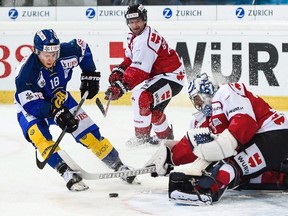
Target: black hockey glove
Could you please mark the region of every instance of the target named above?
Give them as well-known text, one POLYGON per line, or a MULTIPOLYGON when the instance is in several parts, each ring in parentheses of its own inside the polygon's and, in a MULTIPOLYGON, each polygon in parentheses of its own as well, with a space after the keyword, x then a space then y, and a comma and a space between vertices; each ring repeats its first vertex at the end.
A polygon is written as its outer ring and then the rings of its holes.
POLYGON ((53 117, 55 122, 57 123, 62 130, 67 126, 66 132, 71 133, 75 131, 78 127, 79 121, 76 119, 74 117, 70 111, 65 107, 60 107, 62 108, 57 109, 56 108, 52 114, 53 117))
POLYGON ((109 81, 110 85, 114 85, 116 81, 122 81, 122 80, 124 73, 125 70, 121 67, 119 66, 115 66, 112 70, 110 75, 109 77, 109 81))
POLYGON ((87 99, 92 99, 99 91, 99 83, 101 75, 100 72, 83 72, 81 75, 81 83, 80 87, 81 95, 82 98, 84 94, 87 90, 89 94, 88 93, 87 99))
POLYGON ((118 81, 116 81, 114 85, 109 87, 108 88, 105 93, 105 100, 109 100, 109 97, 111 97, 111 100, 118 100, 121 96, 122 98, 123 94, 127 92, 128 90, 126 86, 122 82, 118 81))

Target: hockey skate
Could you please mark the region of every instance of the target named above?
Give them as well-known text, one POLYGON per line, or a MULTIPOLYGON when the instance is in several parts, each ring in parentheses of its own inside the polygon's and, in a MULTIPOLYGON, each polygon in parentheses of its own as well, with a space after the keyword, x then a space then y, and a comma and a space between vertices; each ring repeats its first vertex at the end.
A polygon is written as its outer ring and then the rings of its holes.
POLYGON ((148 145, 151 138, 150 136, 137 137, 135 136, 131 138, 127 141, 126 142, 126 146, 130 148, 132 148, 146 145, 147 143, 148 145))
POLYGON ((190 205, 194 206, 211 205, 212 203, 212 198, 210 193, 202 194, 198 193, 200 192, 187 193, 176 190, 170 194, 170 201, 171 201, 177 204, 190 205))
POLYGON ((160 144, 162 140, 170 139, 173 140, 174 138, 173 127, 171 124, 171 129, 170 133, 166 138, 162 139, 161 139, 156 135, 151 136, 147 135, 148 136, 139 137, 135 136, 131 138, 126 142, 126 146, 132 148, 130 147, 135 147, 147 145, 156 145, 160 144))
POLYGON ((171 201, 177 204, 186 205, 199 206, 206 205, 210 205, 219 201, 222 197, 225 191, 227 190, 228 186, 221 189, 213 193, 210 188, 212 182, 209 183, 209 178, 211 177, 205 176, 196 176, 186 175, 183 173, 179 173, 175 172, 170 174, 169 179, 169 197, 171 201), (200 185, 209 187, 205 188, 201 187, 200 185), (206 183, 204 184, 202 185, 202 183, 206 183))
POLYGON ((81 177, 67 166, 67 164, 63 163, 65 164, 60 165, 57 170, 59 170, 58 171, 64 179, 66 183, 66 187, 71 191, 83 191, 89 189, 89 187, 83 182, 81 177))

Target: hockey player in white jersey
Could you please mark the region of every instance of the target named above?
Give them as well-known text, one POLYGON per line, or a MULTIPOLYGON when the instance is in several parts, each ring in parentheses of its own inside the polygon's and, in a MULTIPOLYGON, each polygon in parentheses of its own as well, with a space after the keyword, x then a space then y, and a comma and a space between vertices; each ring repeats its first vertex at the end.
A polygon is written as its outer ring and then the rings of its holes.
POLYGON ((241 83, 232 83, 220 85, 211 77, 203 74, 189 84, 189 95, 194 105, 200 112, 193 116, 192 127, 180 141, 166 141, 146 165, 155 164, 158 175, 168 175, 174 166, 192 163, 186 173, 172 172, 169 177, 169 196, 172 201, 194 205, 204 205, 218 202, 228 188, 257 189, 265 189, 288 190, 288 146, 287 142, 288 130, 288 121, 285 115, 272 109, 262 98, 254 95, 241 83))
MULTIPOLYGON (((55 124, 64 129, 74 137, 75 141, 81 144, 92 151, 95 155, 109 167, 117 171, 129 168, 122 163, 119 157, 118 151, 114 148, 107 138, 103 137, 100 132, 98 127, 83 109, 80 109, 78 113, 75 117, 72 115, 78 104, 66 88, 72 76, 73 68, 79 65, 82 71, 80 91, 82 96, 88 91, 87 99, 91 99, 98 93, 99 89, 100 72, 96 72, 96 67, 94 63, 92 54, 88 44, 84 41, 80 39, 74 39, 69 42, 61 44, 55 32, 51 29, 44 29, 37 32, 34 37, 34 52, 29 56, 23 60, 17 69, 15 101, 15 105, 17 110, 17 117, 25 138, 34 145, 45 159, 49 153, 51 148, 55 144, 49 129, 51 125, 55 124)), ((73 172, 57 152, 61 148, 58 146, 56 150, 49 159, 48 163, 51 167, 59 172, 66 182, 67 188, 72 191, 80 191, 88 189, 88 186, 84 183, 79 175, 73 172)), ((128 183, 132 183, 135 176, 124 178, 128 183)))
POLYGON ((184 68, 175 50, 171 49, 163 37, 154 29, 147 25, 147 11, 142 4, 129 6, 125 14, 125 18, 128 26, 131 31, 127 36, 128 46, 125 51, 124 61, 113 69, 109 78, 109 82, 111 86, 107 89, 105 99, 117 100, 128 91, 132 91, 131 98, 134 116, 135 137, 131 138, 127 143, 129 145, 134 145, 146 143, 158 144, 160 139, 174 139, 172 128, 169 124, 165 113, 165 109, 173 97, 177 95, 182 90, 185 79, 185 73, 184 68), (157 136, 151 136, 150 132, 152 128, 157 136))

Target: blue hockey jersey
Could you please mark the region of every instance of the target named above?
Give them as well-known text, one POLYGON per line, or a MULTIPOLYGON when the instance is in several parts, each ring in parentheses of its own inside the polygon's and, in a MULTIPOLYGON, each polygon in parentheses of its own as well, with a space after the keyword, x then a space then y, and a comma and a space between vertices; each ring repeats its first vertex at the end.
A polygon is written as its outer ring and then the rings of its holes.
POLYGON ((91 51, 87 43, 79 39, 75 39, 67 43, 61 43, 60 48, 60 56, 55 62, 53 67, 48 69, 43 66, 34 52, 27 59, 23 60, 16 70, 17 75, 15 81, 16 86, 15 101, 18 112, 24 111, 35 118, 42 119, 49 117, 51 109, 51 101, 57 91, 62 90, 66 91, 67 84, 72 76, 73 68, 79 65, 82 71, 92 72, 97 70, 96 69, 91 51))

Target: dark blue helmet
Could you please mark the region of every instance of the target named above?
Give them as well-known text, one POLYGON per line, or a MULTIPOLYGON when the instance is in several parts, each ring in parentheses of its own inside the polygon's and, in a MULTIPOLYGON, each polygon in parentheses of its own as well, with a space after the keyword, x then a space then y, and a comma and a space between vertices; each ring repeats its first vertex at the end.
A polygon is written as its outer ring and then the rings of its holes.
POLYGON ((46 52, 58 52, 57 54, 57 58, 59 57, 60 53, 60 42, 55 32, 51 29, 45 29, 37 31, 34 37, 34 52, 38 55, 41 51, 46 52))
POLYGON ((147 21, 147 11, 142 4, 135 4, 137 5, 133 5, 129 6, 125 14, 125 18, 128 25, 128 21, 131 19, 140 18, 138 17, 142 18, 143 21, 147 21))

